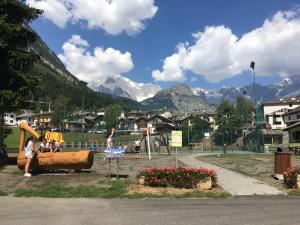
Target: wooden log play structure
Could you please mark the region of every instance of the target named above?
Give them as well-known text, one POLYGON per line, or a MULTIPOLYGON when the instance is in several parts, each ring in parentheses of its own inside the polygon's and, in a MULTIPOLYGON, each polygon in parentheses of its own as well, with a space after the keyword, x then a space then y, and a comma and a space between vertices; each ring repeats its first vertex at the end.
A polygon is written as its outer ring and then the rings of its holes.
MULTIPOLYGON (((93 164, 94 158, 93 152, 88 150, 82 150, 78 152, 39 152, 34 155, 31 165, 32 168, 37 170, 42 169, 72 169, 76 170, 87 169, 91 168, 93 164)), ((20 134, 20 139, 19 152, 17 160, 17 164, 19 169, 24 169, 26 162, 24 147, 26 131, 30 133, 37 139, 40 137, 40 134, 37 132, 25 122, 19 122, 20 134)))

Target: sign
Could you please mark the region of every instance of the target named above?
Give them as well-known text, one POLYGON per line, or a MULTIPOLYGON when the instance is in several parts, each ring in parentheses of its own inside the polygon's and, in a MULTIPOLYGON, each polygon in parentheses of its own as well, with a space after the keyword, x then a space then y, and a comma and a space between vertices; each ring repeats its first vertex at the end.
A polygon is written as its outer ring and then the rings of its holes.
POLYGON ((172 139, 171 146, 174 147, 182 147, 182 131, 172 131, 172 139))

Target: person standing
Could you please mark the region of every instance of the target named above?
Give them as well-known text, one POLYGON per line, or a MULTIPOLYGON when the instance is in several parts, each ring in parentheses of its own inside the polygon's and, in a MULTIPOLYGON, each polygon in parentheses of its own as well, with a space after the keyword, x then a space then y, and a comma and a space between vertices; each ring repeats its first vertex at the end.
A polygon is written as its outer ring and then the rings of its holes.
POLYGON ((111 134, 108 135, 107 142, 107 149, 113 148, 113 142, 112 137, 114 133, 114 129, 113 127, 111 134))
POLYGON ((25 172, 24 176, 27 177, 31 177, 31 174, 29 172, 30 165, 34 154, 34 152, 36 152, 34 148, 33 143, 34 138, 31 136, 29 137, 28 137, 25 143, 25 153, 26 161, 25 168, 25 172))

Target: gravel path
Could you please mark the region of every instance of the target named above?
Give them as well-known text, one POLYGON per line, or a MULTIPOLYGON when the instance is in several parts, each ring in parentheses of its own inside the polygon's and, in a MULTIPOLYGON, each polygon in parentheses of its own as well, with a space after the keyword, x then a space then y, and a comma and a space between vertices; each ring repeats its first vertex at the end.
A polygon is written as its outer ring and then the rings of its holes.
POLYGON ((214 169, 217 173, 219 184, 222 188, 231 194, 236 196, 237 195, 270 195, 287 194, 280 191, 274 187, 271 186, 255 179, 227 169, 208 163, 196 159, 196 157, 200 155, 186 155, 184 156, 180 156, 179 160, 183 163, 189 166, 194 167, 203 167, 207 168, 214 169))

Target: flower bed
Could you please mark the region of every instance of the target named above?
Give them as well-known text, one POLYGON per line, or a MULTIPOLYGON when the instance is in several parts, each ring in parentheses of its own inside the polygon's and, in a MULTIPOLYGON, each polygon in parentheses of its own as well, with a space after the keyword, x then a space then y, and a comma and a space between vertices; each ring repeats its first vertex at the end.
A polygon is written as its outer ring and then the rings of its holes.
POLYGON ((140 171, 138 175, 137 174, 138 178, 144 177, 144 185, 152 187, 169 187, 182 188, 191 189, 196 188, 199 182, 208 179, 206 178, 211 178, 212 186, 216 186, 217 180, 217 175, 215 171, 210 169, 202 168, 194 168, 175 166, 170 167, 160 168, 146 168, 140 171))
POLYGON ((283 175, 284 177, 284 183, 290 188, 299 188, 298 183, 298 176, 300 173, 300 166, 296 166, 298 167, 291 168, 290 167, 286 173, 285 171, 283 175))

